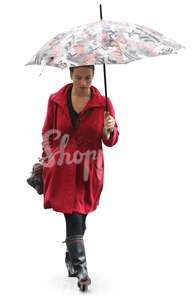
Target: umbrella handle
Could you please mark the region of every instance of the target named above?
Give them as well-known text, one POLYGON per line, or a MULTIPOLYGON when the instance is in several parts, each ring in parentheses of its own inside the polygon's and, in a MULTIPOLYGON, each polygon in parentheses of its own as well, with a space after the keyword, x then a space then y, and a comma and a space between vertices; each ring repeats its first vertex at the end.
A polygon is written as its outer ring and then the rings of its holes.
POLYGON ((104 128, 104 132, 106 136, 107 140, 108 139, 110 138, 110 131, 109 130, 104 128))
MULTIPOLYGON (((109 139, 110 135, 110 130, 104 127, 104 132, 106 136, 107 139, 109 139)), ((108 110, 106 110, 105 113, 105 117, 109 116, 110 114, 108 110)))

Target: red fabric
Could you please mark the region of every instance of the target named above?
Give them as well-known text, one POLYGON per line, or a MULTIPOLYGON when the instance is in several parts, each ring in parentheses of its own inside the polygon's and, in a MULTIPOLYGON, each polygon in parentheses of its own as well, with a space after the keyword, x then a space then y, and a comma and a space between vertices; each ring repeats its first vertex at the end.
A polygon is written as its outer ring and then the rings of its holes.
MULTIPOLYGON (((103 188, 104 176, 104 159, 102 145, 102 141, 106 146, 111 147, 117 143, 119 134, 117 122, 115 127, 108 141, 103 132, 105 104, 105 97, 101 95, 97 88, 91 85, 92 93, 92 97, 80 113, 75 128, 72 126, 67 104, 67 90, 73 84, 71 83, 61 88, 58 92, 51 94, 49 98, 46 117, 42 131, 42 146, 43 150, 42 155, 45 161, 43 169, 44 197, 44 208, 52 208, 56 211, 70 213, 74 212, 84 213, 88 213, 96 209, 99 202, 101 192, 103 188), (45 134, 54 127, 59 131, 58 136, 54 133, 47 142, 45 134), (67 140, 62 148, 62 135, 67 140), (48 151, 55 155, 52 157, 48 158, 48 151)), ((115 118, 115 111, 109 98, 108 100, 108 106, 110 114, 115 118)))

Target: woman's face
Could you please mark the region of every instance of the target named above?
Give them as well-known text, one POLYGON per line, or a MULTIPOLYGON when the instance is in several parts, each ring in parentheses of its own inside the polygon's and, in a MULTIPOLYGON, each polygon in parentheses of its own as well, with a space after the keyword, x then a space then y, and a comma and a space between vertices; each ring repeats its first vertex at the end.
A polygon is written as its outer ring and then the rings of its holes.
POLYGON ((93 71, 91 68, 87 67, 78 67, 74 69, 72 73, 70 73, 70 76, 73 82, 74 89, 75 88, 76 88, 82 91, 86 90, 87 89, 91 86, 94 75, 93 71))

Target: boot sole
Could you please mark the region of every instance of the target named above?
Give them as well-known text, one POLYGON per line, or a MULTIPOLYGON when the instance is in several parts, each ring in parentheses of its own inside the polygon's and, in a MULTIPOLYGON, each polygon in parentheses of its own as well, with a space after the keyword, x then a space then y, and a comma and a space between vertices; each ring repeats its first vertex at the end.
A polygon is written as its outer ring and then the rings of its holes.
POLYGON ((86 279, 86 280, 79 281, 78 284, 79 289, 83 292, 87 291, 88 290, 88 286, 91 284, 91 280, 90 279, 86 279))

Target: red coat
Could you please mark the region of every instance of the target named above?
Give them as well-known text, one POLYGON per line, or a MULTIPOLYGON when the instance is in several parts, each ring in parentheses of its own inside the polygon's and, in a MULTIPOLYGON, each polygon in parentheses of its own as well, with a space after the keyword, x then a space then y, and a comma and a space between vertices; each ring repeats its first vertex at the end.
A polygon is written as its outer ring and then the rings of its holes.
MULTIPOLYGON (((44 199, 44 208, 52 208, 56 211, 61 212, 72 213, 73 211, 81 213, 88 213, 96 209, 99 202, 101 192, 103 188, 104 174, 104 160, 102 146, 102 142, 107 146, 111 147, 117 143, 119 134, 117 123, 115 121, 115 128, 108 141, 103 132, 105 104, 105 97, 101 95, 97 88, 91 85, 92 93, 92 97, 80 113, 77 120, 76 127, 72 126, 67 104, 67 90, 73 84, 71 83, 61 88, 58 92, 50 95, 48 102, 47 114, 42 131, 43 140, 42 141, 43 151, 42 156, 45 161, 43 169, 44 199), (56 129, 53 135, 49 135, 48 143, 45 135, 52 128, 56 129), (53 153, 53 157, 48 158, 48 152, 53 153)), ((110 99, 108 99, 108 106, 110 114, 115 118, 114 110, 110 99)))

